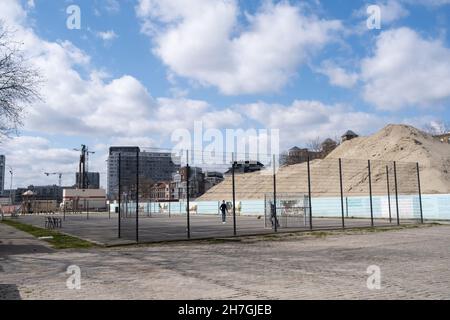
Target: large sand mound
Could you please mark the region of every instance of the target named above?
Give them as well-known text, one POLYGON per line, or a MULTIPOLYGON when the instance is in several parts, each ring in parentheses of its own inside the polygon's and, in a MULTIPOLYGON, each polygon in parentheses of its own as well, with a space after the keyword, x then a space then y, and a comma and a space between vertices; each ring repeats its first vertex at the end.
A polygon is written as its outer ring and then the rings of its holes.
MULTIPOLYGON (((399 125, 390 125, 370 137, 361 137, 343 143, 324 160, 316 160, 311 163, 312 196, 336 196, 340 194, 339 164, 338 158, 342 158, 343 188, 346 196, 363 195, 368 195, 369 191, 368 159, 372 160, 371 165, 372 177, 372 191, 374 195, 383 195, 387 193, 387 175, 385 170, 389 170, 389 178, 390 192, 395 193, 393 161, 397 161, 398 190, 400 194, 414 194, 418 192, 418 186, 415 162, 419 162, 421 173, 421 184, 423 193, 450 193, 450 145, 442 143, 431 136, 411 126, 399 125)), ((270 174, 258 173, 245 174, 236 176, 236 196, 238 200, 263 199, 265 194, 273 192, 273 178, 270 174)), ((308 193, 307 164, 303 163, 280 168, 277 174, 277 193, 308 193)), ((213 200, 232 199, 231 189, 232 184, 231 177, 227 177, 225 181, 210 190, 197 200, 213 200)))
POLYGON ((429 135, 411 126, 403 125, 389 125, 372 136, 366 137, 361 137, 345 142, 330 154, 327 159, 337 158, 356 159, 365 159, 406 162, 418 162, 420 166, 423 193, 450 193, 450 144, 443 143, 429 135))

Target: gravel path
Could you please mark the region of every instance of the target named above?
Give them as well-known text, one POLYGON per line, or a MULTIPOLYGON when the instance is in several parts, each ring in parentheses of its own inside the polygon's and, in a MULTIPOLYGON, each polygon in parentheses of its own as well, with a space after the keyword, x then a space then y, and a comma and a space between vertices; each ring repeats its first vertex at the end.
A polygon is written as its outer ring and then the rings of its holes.
POLYGON ((342 234, 338 233, 324 237, 302 236, 291 240, 275 241, 257 241, 252 239, 239 242, 202 242, 102 249, 53 251, 46 244, 0 223, 0 299, 211 299, 450 299, 450 226, 439 226, 383 232, 342 234), (379 266, 381 273, 381 290, 371 290, 367 289, 367 268, 372 265, 379 266), (69 276, 66 271, 70 265, 79 266, 81 271, 81 290, 67 289, 66 282, 69 276))

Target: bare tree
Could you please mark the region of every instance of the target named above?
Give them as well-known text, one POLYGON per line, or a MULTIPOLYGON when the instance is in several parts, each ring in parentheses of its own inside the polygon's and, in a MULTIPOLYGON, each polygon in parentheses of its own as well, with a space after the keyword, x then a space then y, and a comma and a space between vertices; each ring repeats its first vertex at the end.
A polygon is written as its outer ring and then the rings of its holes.
POLYGON ((440 135, 445 134, 450 132, 450 123, 448 122, 438 121, 436 122, 432 122, 424 126, 423 125, 423 130, 427 133, 431 135, 440 135))
POLYGON ((279 159, 280 165, 280 166, 284 166, 290 164, 288 163, 289 161, 289 153, 287 151, 283 151, 280 155, 280 161, 279 159))
POLYGON ((320 152, 322 148, 321 143, 321 139, 322 138, 318 137, 317 138, 309 140, 307 144, 307 148, 311 151, 316 152, 320 152))
POLYGON ((143 199, 150 200, 152 199, 152 195, 155 182, 148 178, 142 178, 140 181, 139 187, 140 195, 143 199))
POLYGON ((39 72, 28 64, 20 48, 21 44, 12 39, 13 32, 9 31, 0 20, 0 138, 7 136, 17 131, 17 128, 21 126, 24 112, 24 106, 37 100, 41 99, 38 90, 41 80, 39 72))
POLYGON ((333 139, 336 143, 337 146, 341 145, 341 137, 336 134, 335 134, 333 139))

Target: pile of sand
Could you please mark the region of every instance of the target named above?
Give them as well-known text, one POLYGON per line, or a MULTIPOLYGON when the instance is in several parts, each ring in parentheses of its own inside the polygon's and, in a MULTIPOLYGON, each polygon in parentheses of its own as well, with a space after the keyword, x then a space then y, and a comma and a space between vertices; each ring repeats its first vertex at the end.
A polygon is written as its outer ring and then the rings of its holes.
POLYGON ((327 159, 337 158, 356 159, 364 159, 405 162, 418 162, 420 166, 421 182, 423 193, 450 193, 450 144, 443 143, 426 133, 411 126, 403 125, 389 125, 372 136, 366 137, 361 137, 345 142, 330 154, 327 159))
MULTIPOLYGON (((418 190, 416 163, 420 166, 422 192, 430 194, 443 193, 450 193, 450 144, 445 144, 425 133, 413 127, 404 125, 389 125, 370 137, 360 137, 343 143, 325 159, 311 162, 311 179, 313 196, 335 196, 340 195, 339 158, 342 158, 343 188, 346 196, 367 195, 369 191, 368 159, 372 160, 371 167, 372 191, 374 195, 383 195, 387 193, 388 173, 389 177, 390 192, 395 192, 394 183, 394 172, 393 161, 397 161, 398 193, 403 194, 416 194, 418 190)), ((273 177, 268 173, 255 172, 236 176, 236 196, 238 200, 264 199, 264 195, 273 192, 273 177)), ((287 193, 308 193, 307 163, 281 167, 277 173, 277 190, 278 194, 287 193)), ((204 201, 226 199, 231 199, 232 182, 231 177, 227 177, 225 181, 210 190, 197 200, 204 201)))

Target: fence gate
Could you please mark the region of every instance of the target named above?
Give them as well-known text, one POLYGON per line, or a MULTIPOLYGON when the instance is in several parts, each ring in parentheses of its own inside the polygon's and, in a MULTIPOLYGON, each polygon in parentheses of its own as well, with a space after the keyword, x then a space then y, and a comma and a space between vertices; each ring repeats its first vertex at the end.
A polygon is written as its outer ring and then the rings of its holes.
POLYGON ((284 193, 276 194, 276 206, 274 206, 274 193, 269 193, 265 195, 265 228, 274 228, 276 220, 279 228, 305 228, 309 226, 310 212, 310 203, 308 195, 300 193, 284 193), (274 213, 276 208, 276 214, 274 213))

